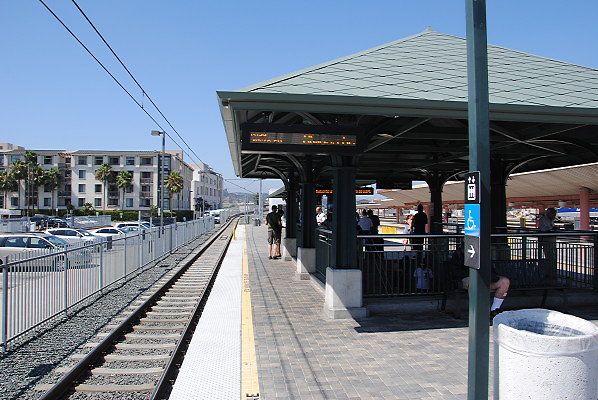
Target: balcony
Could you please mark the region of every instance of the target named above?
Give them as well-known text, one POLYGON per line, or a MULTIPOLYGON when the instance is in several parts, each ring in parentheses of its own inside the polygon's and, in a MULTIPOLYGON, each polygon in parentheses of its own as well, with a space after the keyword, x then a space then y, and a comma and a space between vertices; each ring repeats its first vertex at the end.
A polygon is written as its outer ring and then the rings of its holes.
POLYGON ((120 195, 119 191, 109 191, 108 194, 108 198, 119 198, 120 196, 120 195))
POLYGON ((150 191, 146 191, 144 192, 140 192, 140 198, 151 198, 153 197, 153 193, 150 191))
POLYGON ((69 191, 59 191, 58 194, 59 197, 71 197, 71 192, 69 191))
POLYGON ((140 184, 153 184, 153 178, 140 178, 140 184))

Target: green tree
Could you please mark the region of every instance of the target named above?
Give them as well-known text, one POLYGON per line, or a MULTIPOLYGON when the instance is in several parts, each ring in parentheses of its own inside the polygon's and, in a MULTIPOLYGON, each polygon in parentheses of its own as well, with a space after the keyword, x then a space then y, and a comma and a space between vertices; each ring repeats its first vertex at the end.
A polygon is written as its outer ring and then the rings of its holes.
MULTIPOLYGON (((177 195, 178 202, 180 202, 180 193, 183 188, 183 184, 184 180, 179 171, 172 171, 167 177, 164 182, 166 188, 171 195, 176 193, 177 195)), ((172 201, 172 198, 169 199, 172 201)))
POLYGON ((88 202, 83 205, 83 210, 86 215, 93 215, 94 211, 94 208, 92 204, 88 202))
POLYGON ((46 189, 52 191, 51 202, 51 208, 54 209, 54 197, 55 193, 62 181, 62 175, 58 169, 54 168, 47 169, 43 173, 42 182, 45 188, 46 189))
POLYGON ((107 186, 108 182, 113 179, 113 172, 112 167, 105 163, 103 163, 95 172, 95 178, 98 180, 103 182, 103 199, 102 208, 105 212, 106 200, 106 196, 107 186))
POLYGON ((34 210, 37 205, 37 196, 39 187, 43 184, 45 171, 36 163, 35 164, 28 164, 28 168, 27 181, 29 197, 28 200, 28 209, 34 210))
POLYGON ((9 167, 11 174, 13 178, 17 183, 18 201, 18 207, 20 208, 21 204, 20 203, 20 186, 21 188, 20 182, 26 180, 27 176, 27 165, 24 161, 20 160, 15 160, 9 167))
POLYGON ((3 200, 4 208, 8 209, 9 207, 7 200, 7 196, 8 192, 13 192, 18 190, 18 182, 14 178, 12 174, 8 171, 0 171, 0 191, 3 192, 3 200))
POLYGON ((119 171, 116 178, 116 184, 118 188, 122 191, 122 197, 121 210, 125 209, 124 208, 124 201, 125 193, 126 189, 132 186, 132 179, 133 177, 131 172, 129 171, 119 171))

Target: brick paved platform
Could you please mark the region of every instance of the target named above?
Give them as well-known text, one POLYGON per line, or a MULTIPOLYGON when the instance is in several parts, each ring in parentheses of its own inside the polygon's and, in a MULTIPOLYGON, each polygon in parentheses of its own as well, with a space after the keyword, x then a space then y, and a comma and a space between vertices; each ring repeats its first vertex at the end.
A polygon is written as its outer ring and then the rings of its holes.
MULTIPOLYGON (((441 312, 427 312, 412 314, 385 313, 358 320, 328 320, 322 315, 323 292, 311 282, 295 280, 295 262, 267 259, 266 227, 247 228, 247 237, 257 359, 262 399, 465 399, 467 391, 467 354, 468 334, 467 321, 457 320, 441 312)), ((598 313, 594 312, 580 317, 597 320, 598 313)))

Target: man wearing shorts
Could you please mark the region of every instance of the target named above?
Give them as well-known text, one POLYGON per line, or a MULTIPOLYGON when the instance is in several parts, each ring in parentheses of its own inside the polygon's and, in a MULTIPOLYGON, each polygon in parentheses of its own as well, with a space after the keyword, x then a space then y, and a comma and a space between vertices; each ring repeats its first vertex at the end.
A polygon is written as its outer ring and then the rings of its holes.
POLYGON ((268 245, 269 259, 276 259, 280 258, 280 249, 281 237, 282 225, 280 215, 277 211, 277 206, 273 205, 271 209, 272 211, 266 215, 266 223, 268 227, 268 245))
MULTIPOLYGON (((495 290, 492 306, 491 304, 490 315, 491 319, 500 312, 500 308, 506 296, 510 285, 510 281, 507 277, 499 276, 493 268, 491 268, 491 277, 490 290, 495 290)), ((455 268, 455 274, 459 277, 463 277, 461 280, 463 287, 463 289, 468 290, 470 281, 469 274, 469 268, 464 265, 464 252, 463 245, 459 245, 456 251, 455 251, 451 260, 452 267, 455 268)))

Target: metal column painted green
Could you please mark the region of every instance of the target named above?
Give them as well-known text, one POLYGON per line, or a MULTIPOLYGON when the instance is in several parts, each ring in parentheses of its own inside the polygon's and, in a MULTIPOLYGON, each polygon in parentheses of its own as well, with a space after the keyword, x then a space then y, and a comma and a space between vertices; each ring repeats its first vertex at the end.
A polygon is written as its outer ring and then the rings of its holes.
POLYGON ((286 238, 296 238, 297 226, 296 228, 297 220, 298 208, 297 199, 298 185, 295 178, 290 178, 289 181, 286 202, 286 238))
POLYGON ((301 182, 301 235, 302 237, 300 247, 305 248, 315 248, 316 230, 316 213, 315 215, 316 202, 315 183, 313 177, 313 173, 310 158, 306 158, 304 166, 305 172, 305 178, 303 182, 301 182))
POLYGON ((350 157, 338 157, 339 159, 334 167, 333 174, 333 191, 335 195, 335 200, 332 210, 333 215, 332 220, 332 244, 330 264, 331 268, 345 268, 350 269, 357 268, 357 255, 355 212, 355 167, 350 164, 350 157))
POLYGON ((489 132, 488 77, 486 19, 486 0, 466 0, 468 79, 469 104, 468 109, 469 133, 469 171, 480 171, 480 227, 479 248, 480 270, 470 269, 469 304, 469 343, 468 366, 468 400, 488 399, 489 343, 489 310, 490 256, 490 151, 489 132))

